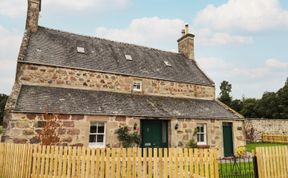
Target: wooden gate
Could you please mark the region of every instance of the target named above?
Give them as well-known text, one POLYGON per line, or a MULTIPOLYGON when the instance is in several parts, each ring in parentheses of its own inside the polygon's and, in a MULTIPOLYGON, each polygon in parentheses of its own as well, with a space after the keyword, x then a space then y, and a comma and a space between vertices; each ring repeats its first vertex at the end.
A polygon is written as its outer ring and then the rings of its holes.
POLYGON ((288 146, 280 146, 278 147, 260 147, 256 148, 256 153, 258 168, 259 178, 287 178, 288 176, 288 146))

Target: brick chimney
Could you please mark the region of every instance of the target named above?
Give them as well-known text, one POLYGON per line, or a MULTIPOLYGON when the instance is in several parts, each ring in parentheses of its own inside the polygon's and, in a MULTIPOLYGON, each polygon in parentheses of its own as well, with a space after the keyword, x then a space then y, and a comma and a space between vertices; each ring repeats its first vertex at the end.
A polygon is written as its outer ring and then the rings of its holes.
POLYGON ((28 0, 28 7, 26 23, 26 30, 29 32, 36 32, 38 29, 38 24, 39 14, 41 10, 41 0, 28 0))
POLYGON ((195 60, 194 53, 194 39, 195 35, 189 33, 189 26, 190 25, 186 24, 184 29, 182 31, 182 36, 181 38, 177 40, 178 44, 178 52, 186 56, 188 59, 195 60))

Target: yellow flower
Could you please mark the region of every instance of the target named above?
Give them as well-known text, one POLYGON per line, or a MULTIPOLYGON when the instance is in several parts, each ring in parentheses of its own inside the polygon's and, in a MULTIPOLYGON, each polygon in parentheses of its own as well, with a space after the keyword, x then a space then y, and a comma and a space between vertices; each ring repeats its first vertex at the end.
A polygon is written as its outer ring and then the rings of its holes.
POLYGON ((242 146, 241 146, 237 148, 236 151, 236 156, 240 156, 239 157, 243 156, 246 152, 246 147, 242 146))

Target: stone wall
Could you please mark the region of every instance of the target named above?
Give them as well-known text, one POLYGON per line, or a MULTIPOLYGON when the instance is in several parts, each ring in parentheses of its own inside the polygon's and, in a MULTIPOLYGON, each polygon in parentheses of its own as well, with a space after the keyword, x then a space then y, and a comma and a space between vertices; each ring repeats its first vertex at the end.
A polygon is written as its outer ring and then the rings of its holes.
MULTIPOLYGON (((76 115, 57 115, 57 123, 59 123, 59 128, 57 129, 57 133, 60 140, 60 145, 83 146, 88 146, 90 125, 91 122, 102 122, 106 123, 106 145, 114 147, 119 147, 121 146, 117 138, 115 131, 121 126, 128 126, 129 130, 134 130, 140 132, 140 119, 135 119, 131 117, 90 116, 76 115)), ((39 138, 39 134, 43 128, 44 124, 43 114, 27 114, 14 113, 6 115, 8 122, 7 126, 6 131, 2 139, 6 142, 11 143, 26 143, 37 144, 40 142, 39 138)))
POLYGON ((71 69, 62 68, 19 63, 18 76, 18 80, 20 84, 33 84, 49 86, 67 87, 98 90, 119 92, 128 93, 132 93, 132 86, 134 80, 141 80, 142 82, 143 90, 142 94, 155 95, 184 97, 193 98, 210 99, 214 99, 214 92, 215 88, 213 87, 197 85, 167 81, 128 76, 111 74, 90 71, 71 69))
POLYGON ((262 134, 267 133, 283 134, 282 133, 288 134, 288 119, 258 119, 252 118, 254 119, 247 118, 245 121, 245 126, 246 136, 248 141, 254 141, 258 142, 262 141, 262 137, 261 139, 262 134))
MULTIPOLYGON (((120 147, 121 145, 118 140, 117 135, 115 132, 120 126, 128 126, 129 131, 137 131, 140 135, 140 122, 141 118, 136 117, 114 116, 94 116, 72 115, 57 115, 59 126, 57 130, 58 135, 61 145, 68 145, 89 146, 89 138, 90 122, 102 122, 106 124, 105 140, 105 145, 111 147, 120 147)), ((219 149, 219 154, 223 156, 223 137, 222 126, 223 122, 233 122, 233 127, 234 149, 238 147, 246 144, 244 132, 244 121, 230 120, 200 119, 170 119, 168 125, 168 137, 169 147, 186 147, 188 142, 193 138, 196 142, 196 138, 193 134, 197 124, 207 124, 207 146, 219 149), (178 124, 178 129, 174 129, 176 124, 178 124)), ((44 127, 44 121, 43 114, 30 114, 12 113, 5 116, 8 121, 7 128, 3 138, 5 142, 16 143, 29 143, 36 144, 40 142, 38 135, 44 127)))
POLYGON ((193 138, 196 141, 196 137, 195 136, 193 137, 193 133, 197 126, 197 124, 206 124, 207 128, 207 146, 212 148, 216 148, 219 149, 219 156, 223 156, 224 152, 223 147, 223 131, 222 126, 223 122, 232 122, 233 126, 233 136, 234 148, 234 152, 236 151, 237 147, 246 145, 246 142, 244 130, 244 121, 239 120, 239 121, 224 120, 206 119, 196 120, 198 119, 175 119, 171 120, 171 146, 174 147, 185 147, 189 141, 193 138), (178 124, 178 128, 176 131, 175 126, 177 124, 178 124))

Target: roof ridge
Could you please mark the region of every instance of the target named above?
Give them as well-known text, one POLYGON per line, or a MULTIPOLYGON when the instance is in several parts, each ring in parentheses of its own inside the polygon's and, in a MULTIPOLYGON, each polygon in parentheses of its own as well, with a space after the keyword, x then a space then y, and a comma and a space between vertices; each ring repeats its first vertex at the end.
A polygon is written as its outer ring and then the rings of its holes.
POLYGON ((69 32, 64 30, 55 29, 47 27, 41 26, 39 26, 39 28, 46 29, 46 30, 50 30, 62 33, 65 33, 71 35, 75 35, 89 38, 94 39, 104 40, 108 42, 110 42, 126 45, 138 47, 145 48, 149 50, 154 50, 167 53, 171 53, 177 55, 181 55, 185 57, 185 56, 181 54, 176 52, 163 50, 151 47, 135 44, 123 42, 117 41, 112 40, 99 37, 93 36, 82 34, 78 34, 73 32, 69 32))

